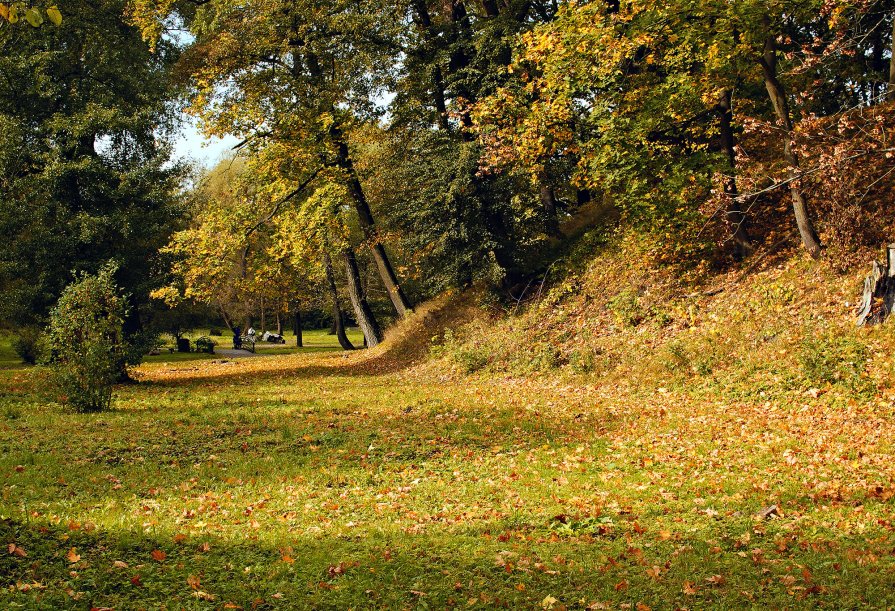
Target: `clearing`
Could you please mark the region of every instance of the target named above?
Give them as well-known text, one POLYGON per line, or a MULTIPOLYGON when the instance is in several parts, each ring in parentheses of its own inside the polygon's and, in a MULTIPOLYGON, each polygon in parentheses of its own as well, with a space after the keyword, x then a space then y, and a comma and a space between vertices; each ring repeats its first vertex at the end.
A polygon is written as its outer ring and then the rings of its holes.
POLYGON ((321 351, 215 363, 213 359, 146 363, 135 372, 141 383, 119 388, 116 411, 99 415, 71 414, 43 394, 40 370, 3 368, 0 404, 0 544, 1 602, 6 608, 515 608, 886 607, 895 603, 892 436, 885 433, 893 416, 891 403, 880 400, 841 406, 725 402, 676 390, 619 389, 572 380, 459 377, 424 367, 389 366, 388 354, 321 351), (766 519, 754 515, 773 503, 780 511, 766 519))

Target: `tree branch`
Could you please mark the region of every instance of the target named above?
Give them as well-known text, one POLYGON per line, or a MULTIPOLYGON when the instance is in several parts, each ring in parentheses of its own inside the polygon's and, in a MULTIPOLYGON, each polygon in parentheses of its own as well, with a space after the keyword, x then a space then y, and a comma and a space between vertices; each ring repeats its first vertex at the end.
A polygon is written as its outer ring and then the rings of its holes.
POLYGON ((323 169, 322 165, 316 169, 313 173, 300 183, 298 187, 276 202, 271 211, 253 226, 246 231, 245 238, 249 237, 255 232, 274 218, 279 211, 282 205, 300 194, 320 173, 323 169))

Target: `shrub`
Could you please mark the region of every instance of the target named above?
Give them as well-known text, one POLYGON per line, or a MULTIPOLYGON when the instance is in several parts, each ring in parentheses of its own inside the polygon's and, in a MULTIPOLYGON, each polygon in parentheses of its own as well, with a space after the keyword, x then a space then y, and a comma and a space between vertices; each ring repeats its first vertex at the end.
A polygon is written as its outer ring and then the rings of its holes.
POLYGON ((614 297, 607 303, 607 307, 613 314, 618 324, 624 327, 634 327, 641 323, 645 317, 644 311, 636 291, 632 289, 624 289, 614 297))
POLYGON ((40 355, 40 349, 41 329, 34 327, 24 327, 19 332, 17 336, 13 338, 12 345, 14 352, 21 358, 23 363, 32 365, 36 363, 40 355))
POLYGON ((465 342, 454 334, 451 329, 445 331, 442 344, 432 344, 432 354, 437 357, 446 357, 461 368, 464 373, 473 373, 486 367, 489 362, 489 355, 486 344, 476 341, 469 343, 465 342))
POLYGON ((65 289, 51 315, 48 333, 50 342, 55 348, 55 357, 51 365, 55 379, 67 402, 79 412, 95 412, 110 408, 112 397, 112 386, 120 375, 128 352, 122 329, 126 313, 125 299, 121 296, 112 278, 116 267, 106 266, 96 275, 84 275, 65 289))
POLYGON ((196 352, 214 354, 214 346, 217 344, 213 340, 206 336, 203 336, 195 340, 195 348, 196 352))
POLYGON ((868 357, 866 346, 854 337, 827 334, 820 337, 808 337, 802 343, 799 358, 804 378, 808 384, 820 386, 824 383, 839 385, 856 392, 863 392, 868 389, 870 382, 864 375, 868 357))

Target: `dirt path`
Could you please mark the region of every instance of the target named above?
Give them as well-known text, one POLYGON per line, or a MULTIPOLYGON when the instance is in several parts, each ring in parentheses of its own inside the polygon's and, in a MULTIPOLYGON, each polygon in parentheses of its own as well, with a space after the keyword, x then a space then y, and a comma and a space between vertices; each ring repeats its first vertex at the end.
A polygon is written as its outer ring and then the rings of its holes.
POLYGON ((215 355, 227 358, 241 358, 262 356, 262 354, 249 352, 245 350, 230 349, 224 348, 215 348, 215 355))

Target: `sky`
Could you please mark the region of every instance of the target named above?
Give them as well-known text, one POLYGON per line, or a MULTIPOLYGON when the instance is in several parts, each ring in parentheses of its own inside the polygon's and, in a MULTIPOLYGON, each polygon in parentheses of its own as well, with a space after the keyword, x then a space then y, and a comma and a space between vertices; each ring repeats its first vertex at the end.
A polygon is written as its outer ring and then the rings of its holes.
POLYGON ((186 158, 194 160, 204 167, 209 168, 222 158, 231 156, 233 152, 231 148, 240 142, 234 136, 228 136, 222 139, 216 138, 209 139, 203 136, 192 121, 184 121, 180 134, 174 144, 174 154, 176 158, 182 159, 186 158))

